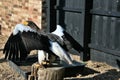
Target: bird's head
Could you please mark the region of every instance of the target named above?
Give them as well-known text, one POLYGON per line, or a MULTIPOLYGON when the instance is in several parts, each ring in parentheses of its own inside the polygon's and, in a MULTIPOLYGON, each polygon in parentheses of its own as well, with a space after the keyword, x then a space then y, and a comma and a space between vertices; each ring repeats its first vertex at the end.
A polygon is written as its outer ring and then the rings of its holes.
POLYGON ((26 26, 28 26, 34 29, 39 30, 39 27, 32 21, 24 21, 22 24, 26 26))

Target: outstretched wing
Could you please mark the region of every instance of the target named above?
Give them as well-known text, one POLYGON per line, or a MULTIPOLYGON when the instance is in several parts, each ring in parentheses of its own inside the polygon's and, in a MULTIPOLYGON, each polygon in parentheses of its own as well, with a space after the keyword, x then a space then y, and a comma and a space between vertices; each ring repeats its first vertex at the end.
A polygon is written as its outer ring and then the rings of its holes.
MULTIPOLYGON (((83 47, 70 35, 61 27, 63 26, 57 25, 56 28, 56 30, 51 33, 57 35, 61 38, 59 39, 62 39, 64 45, 62 45, 63 48, 68 51, 73 48, 74 49, 79 52, 84 51, 83 47)), ((60 44, 61 44, 61 43, 60 42, 60 44)))
POLYGON ((65 44, 68 50, 71 48, 73 48, 79 52, 84 51, 84 49, 73 37, 66 32, 64 30, 64 35, 62 37, 65 44))
POLYGON ((27 56, 30 52, 32 50, 36 50, 34 49, 39 50, 48 50, 48 49, 50 45, 48 37, 45 37, 47 36, 41 34, 41 35, 34 32, 29 32, 31 31, 26 32, 24 30, 23 32, 19 32, 19 33, 15 35, 11 34, 6 43, 4 47, 3 53, 5 53, 5 59, 14 60, 25 60, 27 56))

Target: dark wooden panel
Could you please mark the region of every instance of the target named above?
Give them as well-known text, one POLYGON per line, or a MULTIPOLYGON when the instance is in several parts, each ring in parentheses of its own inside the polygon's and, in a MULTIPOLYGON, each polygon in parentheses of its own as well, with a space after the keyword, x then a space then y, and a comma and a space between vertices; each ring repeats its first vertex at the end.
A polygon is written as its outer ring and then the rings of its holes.
POLYGON ((95 44, 96 45, 101 46, 108 49, 116 50, 120 51, 120 45, 119 47, 120 41, 119 42, 120 39, 120 32, 119 31, 120 29, 118 25, 120 24, 119 20, 120 22, 120 19, 115 17, 110 17, 104 16, 94 15, 93 17, 92 28, 91 43, 91 44, 95 44))
POLYGON ((101 10, 91 10, 91 13, 95 15, 98 15, 111 17, 120 17, 120 12, 107 11, 101 10))
POLYGON ((120 12, 120 0, 93 0, 93 10, 96 10, 107 11, 120 12))
POLYGON ((77 8, 70 8, 57 6, 55 7, 57 10, 61 10, 71 12, 75 12, 80 13, 84 10, 77 8))
POLYGON ((93 0, 93 8, 90 12, 92 15, 92 22, 91 37, 91 41, 89 46, 91 49, 91 59, 97 61, 105 62, 113 66, 118 66, 117 61, 120 62, 120 60, 118 60, 118 58, 120 59, 120 26, 119 28, 120 22, 120 0, 93 0))
POLYGON ((88 46, 92 49, 98 50, 106 53, 109 54, 120 57, 120 51, 114 50, 107 48, 105 48, 101 46, 93 44, 91 44, 88 46))
POLYGON ((82 56, 81 60, 83 57, 83 60, 88 60, 89 58, 88 59, 89 55, 89 51, 88 44, 90 42, 91 26, 91 17, 92 19, 90 12, 91 7, 92 9, 92 0, 57 0, 56 8, 57 10, 57 24, 58 24, 62 25, 71 36, 75 38, 74 39, 78 41, 85 49, 85 51, 83 55, 80 56, 82 56))
POLYGON ((85 4, 84 6, 84 0, 57 0, 61 2, 58 3, 60 6, 64 1, 64 7, 73 8, 84 9, 85 7, 84 8, 85 4), (63 2, 62 3, 62 1, 63 1, 63 2), (60 3, 61 4, 59 4, 59 3, 60 3))
POLYGON ((91 50, 91 60, 100 62, 104 62, 110 65, 115 67, 120 68, 120 57, 113 55, 105 53, 107 52, 102 52, 98 50, 92 49, 91 50))
POLYGON ((57 0, 57 7, 56 5, 57 13, 57 24, 59 24, 63 26, 69 34, 73 36, 82 46, 83 44, 83 39, 84 25, 84 15, 85 7, 84 9, 85 5, 85 1, 83 0, 57 0))
POLYGON ((83 21, 81 19, 83 15, 78 13, 75 13, 65 12, 65 17, 64 22, 66 25, 66 31, 71 35, 83 46, 83 31, 84 31, 82 27, 83 23, 83 21))
POLYGON ((55 30, 56 26, 56 11, 54 6, 56 5, 56 0, 42 0, 44 1, 43 8, 44 12, 46 12, 46 16, 45 14, 46 20, 46 25, 44 26, 47 26, 47 32, 51 32, 55 30))

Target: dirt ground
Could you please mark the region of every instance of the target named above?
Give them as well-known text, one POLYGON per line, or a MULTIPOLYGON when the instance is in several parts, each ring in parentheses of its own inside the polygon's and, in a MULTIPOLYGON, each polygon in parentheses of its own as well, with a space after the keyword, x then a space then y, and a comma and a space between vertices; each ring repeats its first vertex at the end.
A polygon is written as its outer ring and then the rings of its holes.
POLYGON ((12 69, 8 64, 9 63, 2 58, 4 58, 4 54, 2 52, 3 46, 4 48, 4 43, 6 42, 7 38, 7 36, 1 36, 0 34, 0 80, 23 80, 25 79, 13 70, 12 69))
MULTIPOLYGON (((116 68, 110 66, 105 63, 96 62, 90 61, 85 62, 87 63, 87 64, 82 74, 77 75, 76 77, 66 78, 64 79, 67 80, 120 80, 120 70, 116 68)), ((8 36, 0 36, 0 80, 25 80, 22 76, 15 72, 8 64, 9 63, 2 58, 4 58, 4 54, 3 54, 1 49, 3 49, 4 45, 5 41, 6 43, 7 37, 8 36)))

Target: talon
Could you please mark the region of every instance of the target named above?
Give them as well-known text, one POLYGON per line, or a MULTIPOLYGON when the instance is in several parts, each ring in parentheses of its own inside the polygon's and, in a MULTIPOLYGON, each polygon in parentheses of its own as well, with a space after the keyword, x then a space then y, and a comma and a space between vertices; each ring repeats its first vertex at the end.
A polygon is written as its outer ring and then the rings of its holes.
POLYGON ((34 65, 36 70, 40 68, 44 68, 43 64, 36 63, 35 65, 34 65))
POLYGON ((50 61, 43 61, 41 64, 45 67, 49 66, 50 65, 50 61))
POLYGON ((42 65, 39 64, 35 64, 36 68, 38 68, 42 65))
POLYGON ((32 66, 31 71, 31 75, 35 78, 33 79, 37 79, 37 73, 38 69, 42 66, 38 63, 34 63, 32 66))

